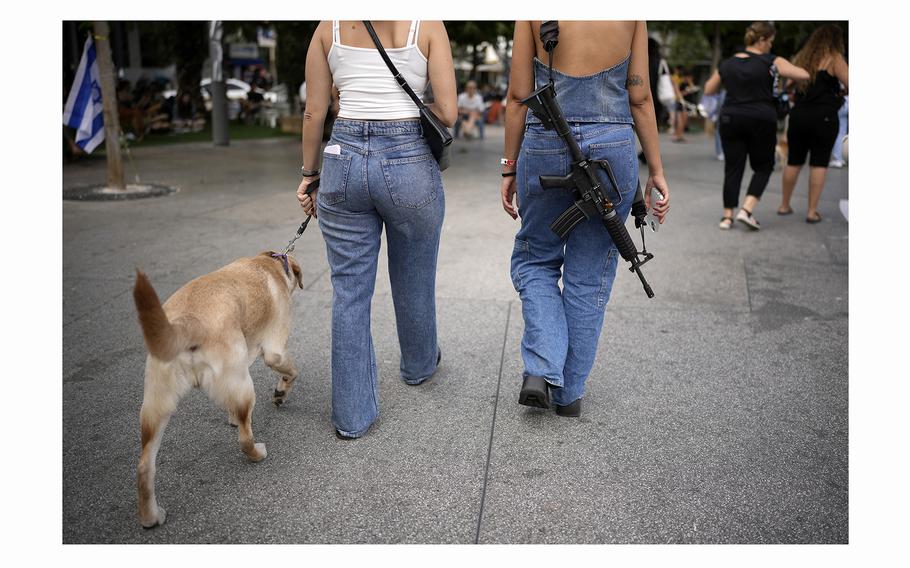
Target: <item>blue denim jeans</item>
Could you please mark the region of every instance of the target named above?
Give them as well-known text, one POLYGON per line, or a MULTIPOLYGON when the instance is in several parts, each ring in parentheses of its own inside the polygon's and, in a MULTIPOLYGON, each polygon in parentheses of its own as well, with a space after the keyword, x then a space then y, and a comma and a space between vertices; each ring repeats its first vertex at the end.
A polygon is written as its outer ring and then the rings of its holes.
MULTIPOLYGON (((565 406, 583 396, 587 377, 593 366, 607 305, 620 256, 606 229, 599 219, 588 219, 579 224, 563 242, 549 229, 550 223, 573 203, 572 193, 561 189, 541 189, 538 175, 564 175, 569 171, 571 159, 564 143, 554 132, 545 130, 540 125, 530 125, 525 134, 518 160, 516 185, 521 227, 516 237, 511 262, 511 278, 521 300, 525 328, 521 346, 525 377, 529 375, 541 376, 552 386, 551 399, 556 405, 565 406)), ((581 123, 572 125, 572 131, 582 150, 589 158, 609 160, 621 194, 617 196, 604 173, 601 178, 620 217, 625 220, 628 216, 638 179, 638 166, 631 124, 581 123)))
POLYGON ((440 235, 444 212, 444 195, 438 165, 422 135, 419 120, 361 121, 339 119, 334 124, 332 136, 324 151, 320 189, 317 196, 318 220, 325 241, 333 288, 332 325, 332 422, 341 435, 356 437, 363 435, 378 416, 378 377, 370 324, 371 300, 375 285, 382 230, 385 226, 388 251, 388 266, 401 355, 400 370, 402 379, 409 384, 419 384, 431 376, 436 368, 438 354, 435 301, 435 278, 440 235))
POLYGON ((832 160, 843 161, 843 138, 848 132, 848 97, 844 97, 844 102, 838 111, 839 129, 832 152, 831 158, 832 160))

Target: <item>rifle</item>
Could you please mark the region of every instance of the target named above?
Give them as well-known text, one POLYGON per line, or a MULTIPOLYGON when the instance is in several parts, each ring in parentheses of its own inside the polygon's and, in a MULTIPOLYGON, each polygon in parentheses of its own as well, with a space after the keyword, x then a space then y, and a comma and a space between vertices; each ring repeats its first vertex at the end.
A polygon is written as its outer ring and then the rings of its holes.
POLYGON ((640 268, 655 256, 646 250, 644 242, 644 230, 647 214, 640 186, 636 190, 632 208, 636 228, 641 228, 643 250, 639 253, 597 174, 597 170, 603 170, 618 196, 619 188, 608 160, 592 160, 583 154, 557 102, 552 72, 552 53, 558 42, 558 23, 554 21, 542 23, 540 35, 543 45, 549 56, 550 82, 537 89, 521 102, 526 105, 548 130, 554 130, 568 147, 572 160, 570 172, 565 175, 539 175, 542 189, 572 189, 575 202, 554 220, 549 227, 563 240, 581 221, 595 217, 601 219, 623 259, 631 263, 629 270, 637 274, 648 297, 652 298, 654 294, 640 268))

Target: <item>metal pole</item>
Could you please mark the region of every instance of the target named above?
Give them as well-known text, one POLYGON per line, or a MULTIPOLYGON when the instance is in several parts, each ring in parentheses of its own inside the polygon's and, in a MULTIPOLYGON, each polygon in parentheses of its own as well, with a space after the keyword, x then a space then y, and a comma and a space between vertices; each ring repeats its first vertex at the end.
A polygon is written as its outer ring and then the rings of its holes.
POLYGON ((212 111, 212 137, 214 145, 223 146, 229 145, 228 115, 226 92, 226 87, 223 75, 222 26, 222 21, 211 21, 209 35, 209 46, 212 69, 211 79, 212 111))
POLYGON ((95 21, 94 26, 94 36, 102 95, 103 115, 105 134, 105 147, 107 159, 107 188, 126 190, 119 140, 120 129, 116 94, 115 75, 109 39, 109 28, 106 21, 95 21))

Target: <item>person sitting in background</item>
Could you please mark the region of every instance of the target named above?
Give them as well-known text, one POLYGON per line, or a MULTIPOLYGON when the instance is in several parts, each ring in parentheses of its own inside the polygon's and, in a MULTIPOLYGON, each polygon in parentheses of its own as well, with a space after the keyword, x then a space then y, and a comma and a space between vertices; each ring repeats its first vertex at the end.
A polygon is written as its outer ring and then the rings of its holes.
POLYGON ((478 93, 476 81, 470 80, 465 87, 465 91, 458 95, 457 101, 458 111, 458 120, 455 125, 455 137, 463 129, 465 138, 482 137, 483 133, 482 116, 485 109, 485 104, 482 96, 478 93))

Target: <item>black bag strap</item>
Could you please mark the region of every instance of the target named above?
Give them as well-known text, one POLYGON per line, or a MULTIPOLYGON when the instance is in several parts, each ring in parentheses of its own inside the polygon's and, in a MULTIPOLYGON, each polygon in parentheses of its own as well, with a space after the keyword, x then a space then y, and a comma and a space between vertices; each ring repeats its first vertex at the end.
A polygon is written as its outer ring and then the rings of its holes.
POLYGON ((396 81, 399 85, 409 96, 421 110, 426 110, 426 106, 420 99, 409 85, 402 75, 398 71, 386 52, 370 21, 363 21, 364 24, 382 58, 393 75, 396 81))

